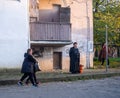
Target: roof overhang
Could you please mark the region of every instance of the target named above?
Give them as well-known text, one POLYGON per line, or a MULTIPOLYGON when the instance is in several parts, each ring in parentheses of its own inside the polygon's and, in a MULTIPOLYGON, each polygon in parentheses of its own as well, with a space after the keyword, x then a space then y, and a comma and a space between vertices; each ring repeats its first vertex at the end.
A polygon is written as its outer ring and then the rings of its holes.
POLYGON ((72 41, 30 41, 31 45, 45 46, 63 46, 72 44, 72 41))

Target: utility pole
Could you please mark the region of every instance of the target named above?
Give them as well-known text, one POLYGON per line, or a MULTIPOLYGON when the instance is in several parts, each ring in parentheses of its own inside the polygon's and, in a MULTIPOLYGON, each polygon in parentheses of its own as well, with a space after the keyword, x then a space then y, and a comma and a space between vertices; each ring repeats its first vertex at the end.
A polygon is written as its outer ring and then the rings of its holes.
POLYGON ((88 48, 89 48, 90 35, 90 23, 88 13, 88 4, 87 0, 86 1, 86 13, 87 25, 87 49, 86 58, 86 62, 87 68, 90 68, 90 53, 88 48))
MULTIPOLYGON (((119 33, 118 37, 118 41, 120 44, 120 28, 118 28, 118 35, 119 33)), ((120 57, 120 47, 119 45, 117 49, 118 53, 117 51, 118 57, 120 57)))
MULTIPOLYGON (((106 73, 108 70, 108 28, 107 24, 105 25, 106 31, 106 73)), ((106 0, 106 4, 110 3, 109 2, 109 0, 106 0)), ((106 12, 109 13, 109 12, 110 11, 106 12)), ((106 18, 107 18, 107 17, 106 16, 106 18)))
POLYGON ((105 28, 106 26, 106 73, 108 70, 108 26, 106 24, 105 28))

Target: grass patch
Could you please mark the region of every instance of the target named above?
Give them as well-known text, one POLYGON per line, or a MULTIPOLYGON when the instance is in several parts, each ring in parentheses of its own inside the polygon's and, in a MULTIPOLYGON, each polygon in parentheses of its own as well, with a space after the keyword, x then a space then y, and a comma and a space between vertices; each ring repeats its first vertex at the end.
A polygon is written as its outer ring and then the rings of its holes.
MULTIPOLYGON (((109 58, 110 64, 110 68, 120 68, 120 58, 109 58)), ((94 58, 94 66, 95 68, 99 68, 100 67, 105 68, 106 64, 106 61, 103 66, 101 66, 101 62, 97 60, 99 59, 98 58, 94 58)))
POLYGON ((1 70, 0 68, 0 73, 18 73, 19 72, 20 74, 21 70, 20 68, 2 68, 1 70))

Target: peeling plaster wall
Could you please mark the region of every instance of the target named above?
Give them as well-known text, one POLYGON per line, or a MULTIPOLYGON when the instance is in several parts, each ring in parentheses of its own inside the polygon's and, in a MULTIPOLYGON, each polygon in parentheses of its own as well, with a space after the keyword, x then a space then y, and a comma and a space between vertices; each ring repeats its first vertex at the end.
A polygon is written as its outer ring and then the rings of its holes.
MULTIPOLYGON (((85 67, 93 67, 93 51, 92 49, 88 49, 89 47, 93 48, 93 22, 92 5, 92 0, 75 0, 77 1, 70 0, 66 0, 66 4, 61 1, 63 0, 40 0, 40 3, 39 8, 42 9, 53 9, 53 4, 61 4, 62 7, 69 6, 70 6, 71 10, 71 16, 72 32, 72 40, 73 42, 76 41, 78 42, 78 47, 80 51, 81 55, 80 59, 80 63, 84 65, 85 67), (74 2, 71 2, 72 1, 74 2), (89 63, 89 66, 88 65, 89 63)), ((69 50, 71 46, 72 48, 72 45, 66 45, 68 46, 53 48, 53 52, 56 51, 62 52, 62 68, 63 70, 67 70, 68 72, 69 68, 69 50)), ((51 55, 53 55, 52 53, 51 55)))

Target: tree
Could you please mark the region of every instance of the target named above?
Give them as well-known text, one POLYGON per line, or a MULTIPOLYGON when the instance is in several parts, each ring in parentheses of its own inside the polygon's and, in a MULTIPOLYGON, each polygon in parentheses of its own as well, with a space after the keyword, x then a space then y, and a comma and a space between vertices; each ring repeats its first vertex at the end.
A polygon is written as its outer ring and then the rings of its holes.
POLYGON ((93 9, 94 21, 93 19, 94 23, 94 40, 95 44, 100 43, 106 42, 105 41, 105 26, 107 23, 108 27, 108 38, 109 44, 114 44, 118 46, 120 46, 120 0, 93 0, 93 9))

